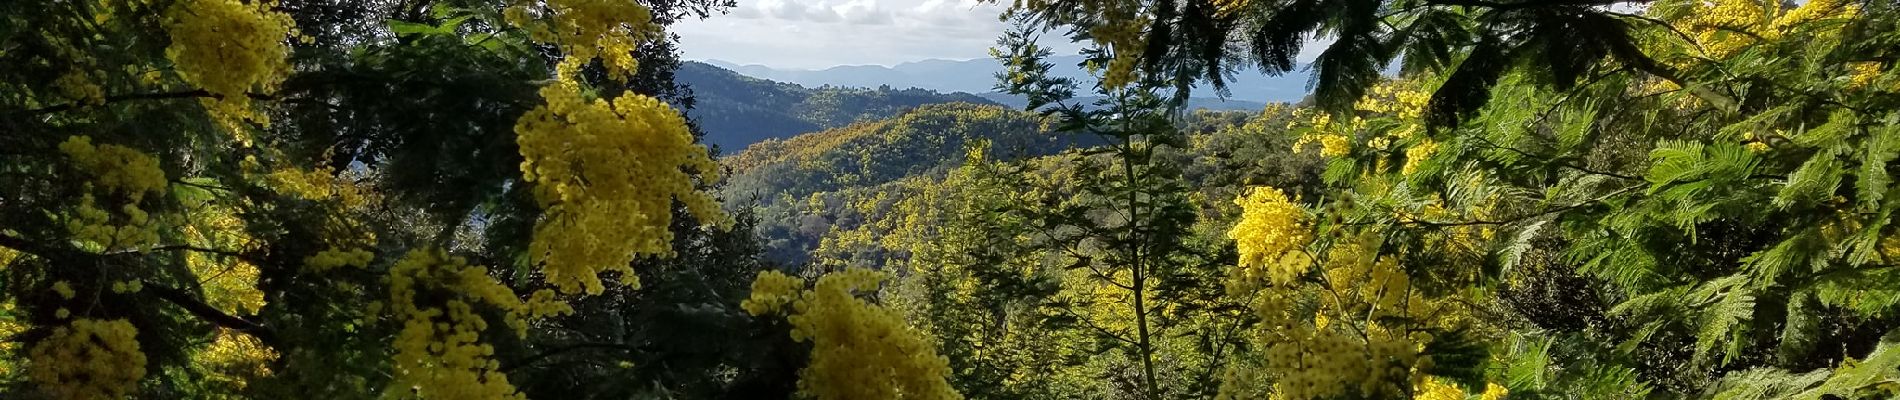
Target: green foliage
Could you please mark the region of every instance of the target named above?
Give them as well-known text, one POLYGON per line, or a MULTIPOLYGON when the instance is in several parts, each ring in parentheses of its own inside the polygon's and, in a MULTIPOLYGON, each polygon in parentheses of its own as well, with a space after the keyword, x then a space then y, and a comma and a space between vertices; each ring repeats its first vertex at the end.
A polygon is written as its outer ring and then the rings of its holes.
MULTIPOLYGON (((8 344, 0 347, 0 397, 38 398, 42 385, 27 378, 28 349, 74 317, 130 321, 145 356, 138 398, 401 398, 410 388, 390 388, 392 340, 403 327, 380 312, 392 287, 384 273, 407 248, 442 247, 487 268, 485 275, 524 299, 541 286, 524 252, 540 210, 521 179, 515 125, 521 114, 543 101, 535 90, 553 78, 555 55, 503 20, 504 4, 452 1, 413 6, 382 2, 286 1, 280 7, 308 38, 267 38, 291 44, 293 69, 281 87, 248 96, 274 122, 223 120, 205 105, 217 97, 187 83, 166 62, 165 11, 178 1, 9 4, 0 31, 6 68, 0 75, 0 124, 8 127, 0 196, 0 246, 4 246, 0 325, 8 344), (161 226, 151 246, 102 251, 74 240, 66 222, 106 169, 77 167, 60 144, 81 134, 98 145, 122 146, 153 157, 167 187, 134 203, 161 226), (372 258, 317 272, 310 261, 332 250, 358 250, 372 258), (86 295, 84 307, 50 289, 63 285, 86 295), (71 96, 73 87, 100 89, 96 97, 71 96), (49 83, 76 70, 87 80, 49 83)), ((537 398, 596 396, 784 397, 790 393, 805 350, 787 339, 784 327, 754 321, 736 311, 750 277, 767 266, 750 230, 722 231, 674 218, 673 259, 637 261, 645 285, 573 302, 578 314, 538 322, 516 337, 499 311, 483 310, 498 368, 525 395, 537 398)), ((627 81, 608 80, 598 64, 582 66, 577 77, 602 97, 634 92, 689 106, 692 98, 673 84, 678 52, 669 40, 635 48, 641 68, 627 81)), ((720 1, 647 1, 656 19, 667 22, 731 7, 720 1)), ((101 195, 96 199, 116 213, 124 197, 101 195)))
MULTIPOLYGON (((1178 89, 1188 89, 1190 81, 1205 81, 1222 91, 1237 62, 1258 65, 1262 72, 1273 76, 1310 68, 1315 101, 1322 109, 1345 112, 1383 78, 1388 66, 1402 59, 1404 72, 1446 75, 1444 84, 1434 89, 1430 106, 1433 128, 1453 127, 1491 100, 1493 87, 1508 73, 1524 74, 1547 86, 1566 91, 1600 71, 1621 68, 1639 70, 1680 81, 1675 71, 1641 48, 1644 19, 1607 6, 1629 2, 1503 1, 1438 0, 1140 1, 1104 3, 1039 3, 1018 5, 1013 9, 1046 30, 1070 29, 1100 45, 1120 45, 1132 39, 1106 36, 1105 32, 1129 24, 1144 27, 1136 38, 1141 47, 1114 51, 1139 55, 1142 73, 1173 82, 1178 89), (1332 39, 1308 66, 1296 63, 1312 36, 1332 39)), ((1176 98, 1187 98, 1184 90, 1176 98)))
MULTIPOLYGON (((554 43, 518 22, 573 11, 556 3, 159 0, 147 2, 10 2, 0 9, 0 243, 0 398, 79 397, 77 387, 113 398, 439 398, 444 381, 504 398, 787 398, 801 389, 813 349, 786 319, 752 317, 740 307, 760 270, 812 276, 864 267, 890 274, 845 296, 881 316, 878 332, 923 332, 896 356, 943 355, 950 386, 967 398, 1576 398, 1863 399, 1900 397, 1900 200, 1900 68, 1900 7, 1882 2, 1657 1, 1638 11, 1612 2, 1381 0, 1023 2, 992 55, 1009 68, 998 88, 1025 96, 1029 111, 1004 110, 965 93, 786 86, 680 60, 672 39, 603 45, 612 60, 566 60, 575 43, 554 43), (559 300, 530 249, 547 205, 577 201, 521 175, 520 118, 549 101, 573 105, 631 94, 678 106, 739 152, 720 160, 731 178, 686 169, 671 182, 721 194, 738 220, 733 231, 702 225, 673 203, 665 249, 632 261, 639 284, 559 300), (1269 106, 1258 112, 1181 112, 1195 83, 1221 84, 1241 61, 1284 74, 1313 34, 1333 39, 1313 63, 1314 104, 1269 106), (1039 34, 1067 28, 1104 82, 1079 99, 1075 82, 1054 77, 1039 34), (223 65, 180 55, 215 48, 223 65), (575 91, 549 99, 546 85, 575 91)), ((729 1, 630 1, 606 12, 651 8, 658 26, 724 11, 729 1)), ((575 185, 629 176, 583 164, 575 185)), ((824 333, 850 339, 862 326, 842 322, 824 333)))

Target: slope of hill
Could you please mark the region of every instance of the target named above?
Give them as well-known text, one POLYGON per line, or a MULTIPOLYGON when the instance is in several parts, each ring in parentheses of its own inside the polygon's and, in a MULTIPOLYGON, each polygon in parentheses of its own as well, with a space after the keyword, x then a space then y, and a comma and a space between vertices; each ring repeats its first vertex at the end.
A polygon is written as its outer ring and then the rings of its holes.
MULTIPOLYGON (((753 77, 810 86, 830 85, 835 86, 869 87, 888 85, 894 87, 914 87, 933 90, 978 93, 992 92, 996 81, 995 74, 1002 69, 995 60, 981 58, 961 61, 935 59, 903 63, 893 66, 859 65, 841 66, 818 70, 778 69, 760 65, 743 65, 717 60, 706 60, 706 62, 753 77)), ((1273 102, 1297 102, 1307 94, 1308 73, 1301 71, 1279 76, 1266 76, 1251 68, 1241 68, 1230 82, 1231 100, 1260 103, 1273 102)), ((1056 56, 1049 61, 1056 66, 1053 74, 1083 82, 1094 82, 1080 65, 1082 56, 1056 56)), ((1196 98, 1206 97, 1206 101, 1219 101, 1211 89, 1202 85, 1195 93, 1196 98)), ((1216 104, 1211 109, 1227 109, 1216 104)))
POLYGON ((732 207, 756 207, 762 237, 773 238, 767 246, 772 259, 789 262, 800 262, 834 221, 800 212, 813 201, 824 202, 834 192, 880 185, 909 177, 939 174, 962 164, 967 153, 965 145, 979 139, 990 141, 990 153, 1000 158, 1030 157, 1057 153, 1069 148, 1096 144, 1092 138, 1080 143, 1074 135, 1057 135, 1048 131, 1043 116, 993 105, 956 103, 925 105, 891 118, 864 122, 780 140, 767 139, 721 161, 732 170, 722 195, 732 207))
POLYGON ((766 139, 785 138, 803 133, 844 126, 855 122, 888 117, 922 105, 955 102, 994 104, 984 98, 966 93, 944 93, 923 89, 912 89, 824 87, 812 88, 750 77, 719 67, 699 62, 685 62, 676 73, 676 80, 692 88, 697 103, 689 116, 697 120, 707 134, 705 140, 729 153, 766 139))

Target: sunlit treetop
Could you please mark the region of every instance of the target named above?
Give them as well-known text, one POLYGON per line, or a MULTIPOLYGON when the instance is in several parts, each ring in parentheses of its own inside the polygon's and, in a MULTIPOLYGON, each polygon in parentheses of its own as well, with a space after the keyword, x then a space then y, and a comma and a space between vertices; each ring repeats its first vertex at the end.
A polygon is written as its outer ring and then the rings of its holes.
MULTIPOLYGON (((1776 40, 1802 29, 1819 29, 1825 31, 1837 31, 1839 26, 1829 27, 1812 24, 1824 20, 1843 20, 1859 13, 1860 5, 1844 0, 1823 0, 1807 1, 1792 9, 1784 8, 1780 2, 1749 0, 1719 0, 1715 1, 1674 1, 1655 4, 1648 12, 1670 20, 1673 25, 1692 36, 1697 47, 1711 57, 1720 59, 1734 56, 1749 45, 1766 40, 1776 40)), ((1817 39, 1835 38, 1835 33, 1825 33, 1817 39)))
POLYGON ((260 377, 270 377, 274 372, 270 365, 280 357, 278 353, 255 337, 225 329, 219 329, 211 343, 193 357, 192 367, 205 374, 209 380, 225 386, 229 391, 240 392, 252 385, 254 380, 260 377))
POLYGON ((798 393, 818 400, 879 399, 962 399, 945 379, 949 372, 948 360, 938 355, 930 341, 908 326, 903 317, 895 311, 859 297, 876 292, 888 277, 886 273, 860 268, 852 268, 822 275, 811 288, 798 293, 794 301, 790 294, 802 287, 802 281, 775 271, 762 271, 753 285, 754 291, 745 304, 747 312, 756 316, 785 315, 792 326, 792 339, 813 344, 810 362, 799 372, 798 393))
POLYGON ((173 63, 178 76, 186 83, 211 93, 202 102, 215 118, 233 127, 232 132, 245 132, 238 124, 245 120, 269 125, 269 116, 253 107, 251 95, 272 93, 291 73, 288 41, 297 33, 290 16, 272 9, 277 6, 276 0, 264 0, 247 2, 236 0, 184 0, 176 3, 165 12, 166 29, 172 41, 165 54, 173 63))
POLYGON ((1291 285, 1308 269, 1308 261, 1298 256, 1313 237, 1306 212, 1278 189, 1269 187, 1252 188, 1246 196, 1236 200, 1245 213, 1227 235, 1235 241, 1240 257, 1238 265, 1230 277, 1230 290, 1245 291, 1257 290, 1269 284, 1280 285, 1291 285))
POLYGON ((638 282, 629 264, 638 256, 670 256, 672 205, 677 199, 703 223, 722 225, 728 222, 714 198, 696 187, 695 171, 710 179, 717 169, 704 146, 694 143, 682 117, 669 106, 655 98, 629 93, 615 99, 587 99, 573 83, 559 82, 541 89, 548 103, 525 114, 515 126, 524 161, 521 167, 524 180, 535 183, 535 200, 547 210, 547 217, 537 225, 529 251, 532 262, 544 265, 545 278, 565 293, 597 294, 605 290, 599 276, 603 272, 619 272, 623 283, 637 287, 638 282))
POLYGON ((101 399, 122 398, 134 392, 146 372, 146 357, 139 347, 137 329, 127 320, 106 320, 76 319, 65 325, 52 328, 51 336, 34 344, 28 355, 32 362, 27 369, 29 380, 54 399, 101 399))
POLYGON ((598 57, 613 79, 625 81, 637 70, 638 63, 634 56, 635 50, 641 43, 655 39, 660 28, 652 23, 653 16, 650 8, 632 0, 551 0, 543 2, 522 1, 506 10, 506 16, 510 23, 526 28, 534 40, 557 45, 565 53, 564 63, 584 64, 598 57))
POLYGON ((156 158, 133 148, 112 144, 94 145, 89 136, 71 136, 58 147, 87 178, 86 185, 95 189, 83 195, 81 201, 72 211, 66 226, 76 238, 98 250, 137 248, 155 243, 158 239, 158 222, 140 206, 147 196, 155 197, 167 187, 168 182, 156 158))
POLYGON ((76 167, 93 177, 92 183, 104 190, 106 194, 123 196, 131 202, 136 203, 144 199, 146 195, 158 193, 166 187, 167 181, 157 159, 141 151, 120 145, 110 144, 94 145, 90 136, 72 136, 58 146, 60 151, 70 158, 76 167))
POLYGON ((516 336, 525 336, 529 320, 574 312, 567 305, 554 299, 551 291, 538 292, 527 302, 521 299, 508 287, 489 276, 484 267, 469 265, 466 259, 448 255, 440 250, 426 249, 411 252, 389 269, 390 294, 388 310, 393 320, 400 322, 401 328, 394 341, 394 378, 389 389, 398 393, 413 391, 425 398, 488 399, 524 399, 509 381, 494 356, 494 347, 482 337, 490 331, 489 322, 476 306, 504 310, 503 321, 516 336))

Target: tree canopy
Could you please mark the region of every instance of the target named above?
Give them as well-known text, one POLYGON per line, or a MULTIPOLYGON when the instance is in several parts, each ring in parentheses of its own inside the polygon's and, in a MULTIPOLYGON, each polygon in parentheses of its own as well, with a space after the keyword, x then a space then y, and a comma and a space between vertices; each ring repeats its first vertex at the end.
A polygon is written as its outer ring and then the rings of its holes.
POLYGON ((207 398, 470 399, 559 398, 1453 399, 1562 398, 1877 399, 1900 396, 1900 194, 1892 182, 1900 147, 1900 6, 1880 1, 1103 0, 1014 2, 991 55, 1007 68, 996 87, 1026 100, 1026 110, 943 101, 935 92, 793 87, 739 78, 704 110, 673 72, 683 69, 671 23, 720 15, 736 4, 717 0, 105 0, 0 3, 0 277, 0 397, 35 399, 207 398), (1246 112, 1183 111, 1188 89, 1210 81, 1218 91, 1237 63, 1255 63, 1270 73, 1313 72, 1313 101, 1246 112), (704 144, 698 121, 730 121, 738 99, 827 130, 761 143, 725 158, 704 144), (1076 41, 1097 79, 1086 87, 1051 73, 1047 32, 1076 41), (1302 45, 1330 39, 1311 66, 1294 65, 1302 45))

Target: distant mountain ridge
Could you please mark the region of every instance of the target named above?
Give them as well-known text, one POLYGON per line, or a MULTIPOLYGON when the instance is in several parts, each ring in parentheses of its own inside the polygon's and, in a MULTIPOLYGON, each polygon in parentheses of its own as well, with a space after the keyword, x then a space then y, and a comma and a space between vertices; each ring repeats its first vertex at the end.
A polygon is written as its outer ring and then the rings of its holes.
MULTIPOLYGON (((1266 105, 1265 103, 1232 99, 1225 99, 1201 97, 1195 97, 1188 100, 1184 108, 1190 110, 1202 109, 1217 111, 1239 111, 1256 112, 1262 110, 1266 105)), ((978 96, 1011 108, 1020 109, 1027 106, 1027 100, 1023 96, 997 92, 981 93, 978 96)), ((1080 104, 1086 107, 1090 107, 1103 96, 1087 96, 1070 99, 1069 104, 1080 104)))
POLYGON ((675 73, 675 80, 691 88, 696 103, 689 114, 706 133, 705 142, 716 145, 725 153, 732 153, 764 140, 789 138, 800 134, 845 126, 855 122, 888 118, 926 104, 963 103, 994 105, 998 103, 967 93, 941 93, 932 90, 911 88, 893 89, 878 84, 869 88, 845 87, 826 87, 812 88, 753 77, 721 67, 699 62, 684 62, 675 73))
MULTIPOLYGON (((703 62, 753 77, 814 87, 824 86, 867 87, 913 87, 947 92, 994 93, 995 74, 1001 71, 1001 65, 992 59, 952 60, 930 59, 903 63, 890 67, 875 65, 847 65, 815 70, 783 69, 754 64, 744 65, 718 60, 707 60, 703 62)), ((1240 69, 1229 83, 1229 101, 1257 104, 1272 102, 1297 102, 1306 96, 1308 75, 1302 71, 1276 76, 1267 76, 1250 67, 1240 69)), ((1080 65, 1084 58, 1080 56, 1056 56, 1048 60, 1055 65, 1054 75, 1075 79, 1085 85, 1094 82, 1080 65)), ((1197 98, 1209 98, 1200 102, 1214 104, 1213 109, 1240 109, 1221 106, 1214 98, 1219 97, 1206 85, 1201 85, 1193 95, 1197 98)))

